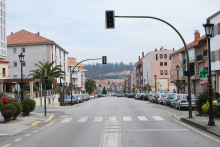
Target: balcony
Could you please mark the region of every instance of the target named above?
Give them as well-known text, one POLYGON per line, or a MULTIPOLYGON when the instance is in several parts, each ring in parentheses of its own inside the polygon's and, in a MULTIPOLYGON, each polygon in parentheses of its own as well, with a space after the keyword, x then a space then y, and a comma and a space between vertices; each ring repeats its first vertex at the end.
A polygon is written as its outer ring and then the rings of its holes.
POLYGON ((207 50, 203 50, 203 55, 204 57, 207 56, 208 53, 207 50))
POLYGON ((204 55, 198 55, 197 58, 197 63, 205 62, 205 60, 203 56, 204 55))

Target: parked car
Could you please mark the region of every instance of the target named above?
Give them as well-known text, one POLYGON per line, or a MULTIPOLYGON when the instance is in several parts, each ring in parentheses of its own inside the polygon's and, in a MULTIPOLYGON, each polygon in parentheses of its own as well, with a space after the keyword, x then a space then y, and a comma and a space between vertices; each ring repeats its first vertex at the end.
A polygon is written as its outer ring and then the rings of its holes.
POLYGON ((80 103, 84 102, 84 99, 80 96, 82 95, 76 94, 76 96, 77 96, 80 103))
POLYGON ((149 96, 145 93, 142 93, 140 94, 138 99, 142 100, 149 99, 147 97, 149 96))
POLYGON ((97 93, 96 95, 95 93, 95 97, 98 97, 97 93))
POLYGON ((102 94, 99 94, 96 96, 101 97, 102 97, 102 94))
POLYGON ((134 93, 130 93, 129 95, 128 93, 128 98, 135 98, 135 97, 134 93))
POLYGON ((138 99, 140 94, 141 93, 137 93, 135 97, 135 99, 138 99))
MULTIPOLYGON (((182 98, 179 99, 176 104, 176 109, 182 110, 180 109, 184 108, 188 108, 189 106, 188 97, 187 99, 188 95, 189 94, 183 94, 182 98)), ((196 97, 194 94, 191 94, 191 103, 192 109, 195 109, 196 107, 197 98, 196 97)))
POLYGON ((163 105, 167 105, 167 101, 169 97, 171 94, 169 93, 165 94, 164 94, 162 98, 162 103, 163 105))
POLYGON ((82 97, 84 101, 88 101, 88 98, 86 94, 82 94, 81 97, 82 97))
POLYGON ((158 100, 157 100, 159 97, 160 96, 159 93, 155 93, 155 95, 153 99, 153 103, 157 103, 158 100))
POLYGON ((12 93, 3 93, 1 99, 2 103, 5 104, 7 103, 8 99, 16 98, 14 97, 16 96, 12 93))
POLYGON ((94 95, 90 95, 90 99, 94 99, 94 95))
POLYGON ((161 104, 162 104, 162 100, 164 95, 164 93, 159 93, 158 96, 156 103, 161 104))
POLYGON ((168 105, 166 106, 170 106, 171 103, 171 99, 174 98, 177 93, 171 93, 168 99, 167 100, 166 104, 168 105))
POLYGON ((170 107, 174 107, 175 108, 176 103, 178 99, 182 97, 182 94, 176 94, 170 101, 170 105, 171 103, 170 107))
MULTIPOLYGON (((71 104, 71 96, 69 95, 65 97, 65 103, 67 104, 71 104)), ((73 96, 72 100, 73 106, 75 103, 74 97, 73 96)))
POLYGON ((153 93, 153 94, 150 98, 149 96, 149 101, 153 102, 154 96, 155 98, 155 93, 153 93))
POLYGON ((117 96, 118 97, 122 97, 122 94, 118 93, 117 96))

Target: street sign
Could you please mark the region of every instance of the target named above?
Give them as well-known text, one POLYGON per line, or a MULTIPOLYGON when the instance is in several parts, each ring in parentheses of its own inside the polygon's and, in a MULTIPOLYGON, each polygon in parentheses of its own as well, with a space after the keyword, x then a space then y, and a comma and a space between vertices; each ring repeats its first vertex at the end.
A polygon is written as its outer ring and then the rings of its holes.
POLYGON ((200 70, 200 73, 198 74, 202 75, 202 78, 206 78, 206 77, 209 73, 208 72, 204 67, 201 72, 200 70))
POLYGON ((15 86, 16 92, 17 90, 19 95, 20 86, 17 82, 17 84, 15 86))

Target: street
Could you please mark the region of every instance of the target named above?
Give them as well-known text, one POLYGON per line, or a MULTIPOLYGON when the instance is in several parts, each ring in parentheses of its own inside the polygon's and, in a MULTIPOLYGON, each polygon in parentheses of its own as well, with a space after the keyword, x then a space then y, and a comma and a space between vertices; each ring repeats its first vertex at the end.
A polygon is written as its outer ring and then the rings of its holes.
MULTIPOLYGON (((151 103, 147 101, 140 101, 132 98, 116 97, 101 97, 103 98, 94 99, 75 107, 62 109, 61 111, 65 111, 63 115, 58 115, 51 121, 42 125, 35 127, 13 136, 4 137, 0 137, 0 146, 7 147, 68 147, 72 146, 77 147, 152 147, 150 146, 157 147, 163 146, 172 147, 180 147, 184 146, 201 147, 220 147, 220 139, 217 137, 187 125, 173 117, 171 111, 177 111, 164 106, 151 103)), ((176 113, 185 113, 188 111, 184 112, 179 111, 176 113)))

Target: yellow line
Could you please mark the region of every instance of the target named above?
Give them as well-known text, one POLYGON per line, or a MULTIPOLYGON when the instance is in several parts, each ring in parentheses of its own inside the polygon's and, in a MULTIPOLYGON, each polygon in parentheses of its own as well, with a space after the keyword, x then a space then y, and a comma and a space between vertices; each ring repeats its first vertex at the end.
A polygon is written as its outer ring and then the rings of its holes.
POLYGON ((56 115, 52 114, 51 115, 48 120, 44 121, 38 121, 34 123, 32 123, 33 126, 37 126, 41 124, 45 123, 53 119, 55 116, 56 115))

